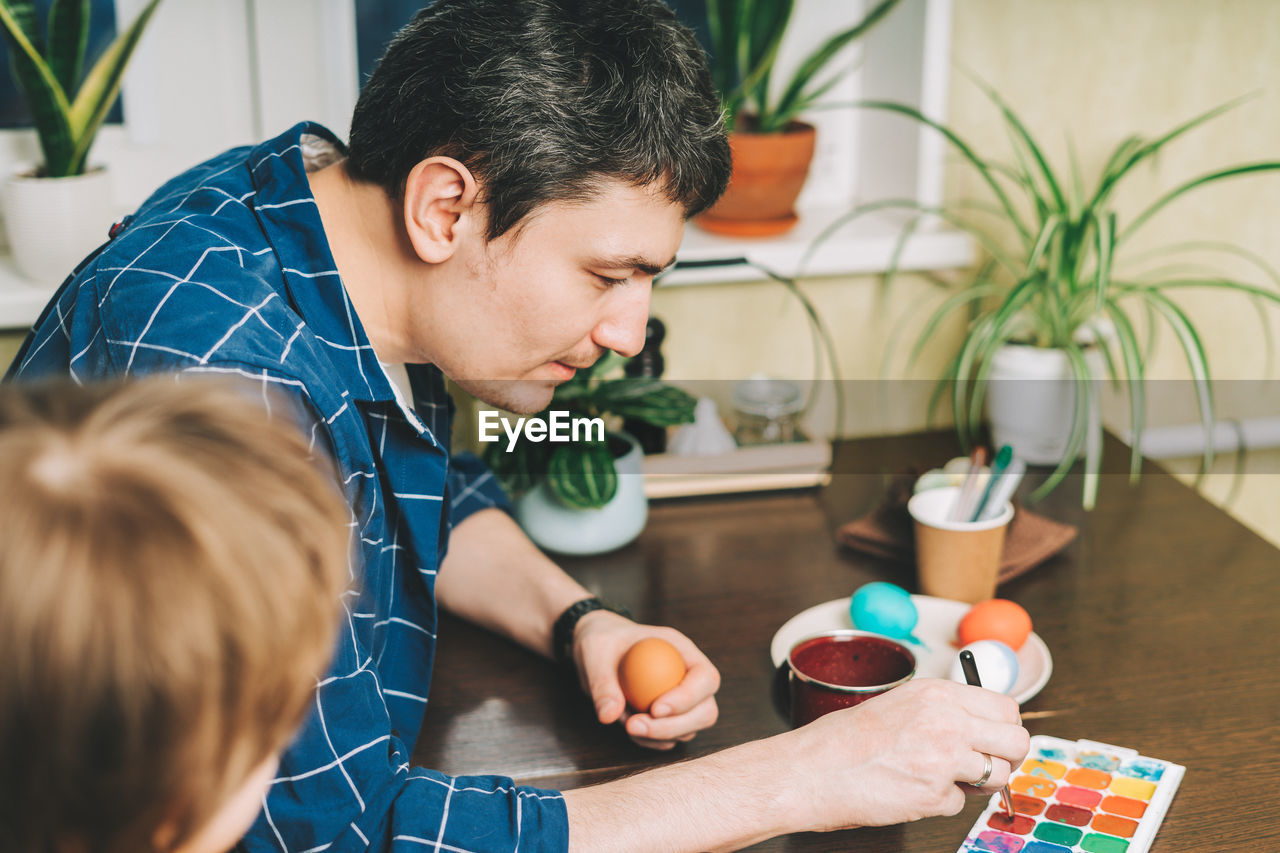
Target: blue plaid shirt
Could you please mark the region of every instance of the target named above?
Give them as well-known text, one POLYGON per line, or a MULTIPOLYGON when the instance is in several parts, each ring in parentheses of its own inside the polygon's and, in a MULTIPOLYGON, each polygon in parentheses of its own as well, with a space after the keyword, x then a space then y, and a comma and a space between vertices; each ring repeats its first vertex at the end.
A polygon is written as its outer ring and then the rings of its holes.
POLYGON ((257 147, 234 149, 184 173, 161 187, 60 289, 29 336, 11 373, 20 379, 68 373, 78 381, 119 374, 166 372, 228 374, 284 392, 308 415, 313 442, 336 458, 360 540, 357 591, 349 594, 332 671, 319 685, 313 710, 295 743, 285 753, 261 814, 242 846, 249 851, 551 851, 567 850, 567 816, 562 796, 493 776, 455 777, 409 765, 426 706, 436 635, 435 579, 451 526, 478 509, 505 503, 501 489, 474 457, 448 454, 452 404, 437 368, 411 364, 412 407, 402 401, 380 364, 342 286, 306 176, 307 164, 334 158, 342 145, 322 126, 302 124, 257 147))

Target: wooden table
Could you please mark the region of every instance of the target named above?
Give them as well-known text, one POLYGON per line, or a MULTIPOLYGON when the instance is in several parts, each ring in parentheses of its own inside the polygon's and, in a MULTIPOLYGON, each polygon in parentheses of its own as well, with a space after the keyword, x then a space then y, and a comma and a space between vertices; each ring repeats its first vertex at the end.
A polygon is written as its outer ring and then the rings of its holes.
MULTIPOLYGON (((1088 514, 1079 508, 1079 479, 1068 479, 1037 511, 1081 527, 1079 539, 1063 553, 999 590, 1026 607, 1055 661, 1052 680, 1022 708, 1031 733, 1105 741, 1188 766, 1188 771, 1153 848, 1156 853, 1280 850, 1280 671, 1280 551, 1150 463, 1137 487, 1128 486, 1126 449, 1110 438, 1098 507, 1088 514)), ((787 726, 772 701, 774 671, 768 653, 771 636, 790 616, 814 604, 849 594, 867 580, 886 580, 915 588, 911 571, 840 549, 833 543, 834 528, 874 507, 892 473, 937 464, 957 453, 952 437, 941 433, 849 442, 839 448, 832 485, 818 491, 656 503, 640 541, 612 555, 563 561, 566 569, 596 593, 631 607, 639 620, 677 626, 701 646, 723 674, 720 723, 674 753, 656 754, 632 745, 618 727, 600 727, 575 683, 539 657, 450 617, 442 621, 434 686, 415 762, 453 774, 499 772, 545 788, 577 787, 780 732, 787 726)), ((776 838, 751 848, 763 851, 954 851, 986 801, 974 796, 963 814, 898 826, 776 838)))

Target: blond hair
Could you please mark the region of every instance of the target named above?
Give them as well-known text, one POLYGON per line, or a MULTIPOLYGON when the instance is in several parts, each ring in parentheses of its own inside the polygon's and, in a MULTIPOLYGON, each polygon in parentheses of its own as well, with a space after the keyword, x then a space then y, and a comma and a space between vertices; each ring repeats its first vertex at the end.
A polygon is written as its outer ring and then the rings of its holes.
POLYGON ((175 830, 171 847, 178 847, 207 821, 256 766, 284 747, 313 701, 314 688, 332 653, 342 593, 349 580, 348 555, 351 516, 330 469, 316 461, 301 434, 288 423, 267 418, 261 400, 207 380, 177 383, 170 377, 83 387, 68 384, 0 387, 0 834, 8 850, 33 853, 58 850, 153 851, 159 826, 175 830))

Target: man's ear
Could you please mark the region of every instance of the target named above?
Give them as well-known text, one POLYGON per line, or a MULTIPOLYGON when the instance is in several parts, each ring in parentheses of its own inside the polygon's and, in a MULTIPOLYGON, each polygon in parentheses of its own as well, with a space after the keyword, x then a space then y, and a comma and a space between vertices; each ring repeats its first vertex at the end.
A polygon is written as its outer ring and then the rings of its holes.
POLYGON ((417 255, 425 263, 440 263, 448 259, 457 249, 461 234, 469 227, 474 228, 477 222, 477 185, 471 171, 460 162, 450 157, 432 156, 416 164, 407 177, 404 190, 404 216, 407 235, 417 255))

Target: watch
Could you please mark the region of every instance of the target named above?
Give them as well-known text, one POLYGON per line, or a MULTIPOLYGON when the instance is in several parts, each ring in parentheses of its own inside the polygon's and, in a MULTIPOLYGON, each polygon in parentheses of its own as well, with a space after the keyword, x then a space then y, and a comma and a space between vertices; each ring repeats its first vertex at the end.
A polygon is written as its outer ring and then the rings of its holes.
POLYGON ((575 628, 582 617, 597 610, 606 610, 631 619, 632 615, 627 608, 604 601, 597 597, 590 597, 578 601, 568 607, 555 621, 552 631, 552 647, 554 659, 562 665, 573 665, 573 644, 575 628))

